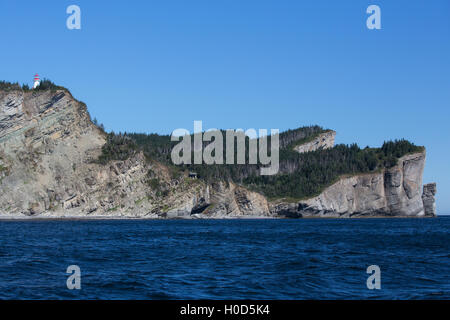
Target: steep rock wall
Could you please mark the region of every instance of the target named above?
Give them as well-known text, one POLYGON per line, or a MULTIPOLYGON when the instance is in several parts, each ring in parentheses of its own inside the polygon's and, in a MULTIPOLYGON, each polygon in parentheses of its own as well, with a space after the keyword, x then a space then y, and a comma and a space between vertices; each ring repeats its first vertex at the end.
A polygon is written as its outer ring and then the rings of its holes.
POLYGON ((437 183, 430 183, 425 185, 424 184, 423 190, 422 199, 424 207, 424 211, 426 216, 435 216, 436 214, 435 195, 437 191, 436 184, 437 183))
POLYGON ((183 176, 173 180, 167 167, 159 163, 146 161, 141 152, 124 161, 111 161, 104 166, 95 162, 105 142, 105 134, 90 121, 85 105, 75 100, 67 90, 30 91, 14 90, 0 93, 0 216, 33 216, 46 217, 107 216, 169 218, 184 217, 193 215, 199 217, 220 217, 269 214, 267 202, 263 196, 232 184, 221 182, 210 186, 201 181, 183 176), (149 181, 153 178, 158 180, 158 185, 151 187, 149 181))
POLYGON ((378 173, 366 174, 343 178, 326 189, 318 196, 296 203, 290 203, 280 202, 272 204, 271 209, 272 213, 294 217, 328 216, 333 217, 374 216, 424 216, 425 212, 422 197, 422 177, 425 161, 425 152, 407 155, 399 159, 396 166, 378 173))

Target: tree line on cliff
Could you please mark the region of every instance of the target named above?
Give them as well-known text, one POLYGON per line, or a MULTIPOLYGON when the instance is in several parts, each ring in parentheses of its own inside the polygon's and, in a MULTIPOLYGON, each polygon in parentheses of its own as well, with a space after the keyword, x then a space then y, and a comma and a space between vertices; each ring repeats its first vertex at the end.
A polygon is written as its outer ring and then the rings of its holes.
POLYGON ((17 82, 0 81, 0 90, 7 91, 15 90, 32 91, 30 90, 36 91, 53 90, 51 91, 60 90, 64 90, 69 91, 69 90, 61 86, 59 86, 54 83, 50 80, 45 78, 41 80, 39 85, 34 89, 30 88, 31 87, 27 84, 23 84, 22 86, 17 82))
MULTIPOLYGON (((194 164, 174 166, 171 160, 171 150, 177 142, 170 141, 170 136, 166 135, 130 133, 108 133, 107 142, 103 147, 99 162, 106 163, 111 160, 124 160, 141 150, 149 161, 156 161, 166 164, 171 170, 179 175, 183 172, 196 172, 198 178, 210 183, 222 180, 237 183, 259 192, 270 198, 289 198, 300 199, 317 195, 325 188, 337 180, 340 176, 374 172, 395 166, 399 158, 409 153, 422 151, 424 147, 419 147, 404 139, 384 142, 381 148, 361 148, 356 144, 347 145, 340 144, 328 149, 321 149, 311 152, 299 153, 293 149, 293 145, 297 145, 309 140, 321 133, 328 131, 318 126, 309 126, 279 133, 280 151, 279 155, 280 167, 278 174, 270 176, 259 176, 260 165, 247 164, 233 165, 226 164, 202 165, 194 164)), ((248 159, 248 137, 246 143, 246 159, 248 159)), ((226 153, 226 143, 224 143, 224 153, 226 153)))

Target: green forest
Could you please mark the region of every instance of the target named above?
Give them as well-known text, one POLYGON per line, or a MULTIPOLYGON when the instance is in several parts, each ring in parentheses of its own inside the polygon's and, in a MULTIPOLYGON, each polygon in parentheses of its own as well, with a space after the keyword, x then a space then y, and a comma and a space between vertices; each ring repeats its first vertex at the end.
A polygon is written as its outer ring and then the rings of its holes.
MULTIPOLYGON (((332 148, 303 153, 296 152, 293 147, 311 140, 318 135, 329 130, 316 126, 309 126, 283 132, 279 134, 280 150, 279 156, 280 164, 280 169, 278 174, 270 176, 263 176, 259 174, 260 165, 245 164, 241 165, 216 164, 212 165, 185 165, 173 166, 171 159, 171 150, 177 142, 171 142, 168 135, 128 133, 109 133, 99 163, 106 163, 111 160, 123 160, 141 150, 149 161, 156 161, 166 164, 176 176, 189 172, 197 173, 198 178, 210 183, 220 180, 234 182, 259 192, 272 199, 282 198, 301 199, 319 194, 323 189, 336 181, 340 176, 374 172, 397 165, 397 159, 409 153, 420 152, 425 149, 403 139, 384 142, 381 148, 361 148, 356 144, 347 145, 339 144, 332 148)), ((248 152, 248 137, 246 143, 246 151, 248 152)), ((226 146, 225 140, 222 145, 226 146)))

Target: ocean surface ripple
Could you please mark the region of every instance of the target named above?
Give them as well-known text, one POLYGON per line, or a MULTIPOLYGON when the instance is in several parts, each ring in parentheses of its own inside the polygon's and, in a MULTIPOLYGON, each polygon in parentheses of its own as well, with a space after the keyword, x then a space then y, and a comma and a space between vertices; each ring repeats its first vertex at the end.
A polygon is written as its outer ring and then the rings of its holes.
POLYGON ((450 217, 439 217, 432 219, 330 219, 268 220, 156 220, 0 221, 0 299, 450 299, 450 217), (365 284, 369 275, 365 272, 369 265, 378 265, 381 270, 381 290, 369 290, 365 284), (69 290, 66 285, 68 265, 78 265, 81 270, 81 290, 69 290))

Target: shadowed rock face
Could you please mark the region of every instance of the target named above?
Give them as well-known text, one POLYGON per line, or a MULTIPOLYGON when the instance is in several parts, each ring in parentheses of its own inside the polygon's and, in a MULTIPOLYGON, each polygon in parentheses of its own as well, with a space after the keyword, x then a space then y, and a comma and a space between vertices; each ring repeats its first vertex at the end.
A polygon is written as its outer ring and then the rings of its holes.
MULTIPOLYGON (((435 185, 426 185, 422 191, 422 174, 425 161, 425 153, 408 155, 400 159, 397 166, 383 172, 344 178, 328 188, 319 196, 296 203, 271 203, 262 195, 235 184, 219 181, 209 185, 199 179, 190 179, 187 175, 179 178, 172 178, 167 167, 160 163, 147 161, 141 152, 123 161, 111 161, 104 166, 95 162, 106 140, 105 134, 91 122, 85 104, 76 101, 67 90, 43 91, 0 91, 0 216, 74 217, 79 216, 165 217, 170 218, 182 217, 219 218, 248 216, 281 217, 333 216, 342 217, 383 215, 396 216, 414 216, 435 215, 434 203, 435 185), (150 178, 157 178, 160 184, 157 188, 149 182, 150 178)), ((333 146, 335 131, 329 131, 300 147, 299 153, 333 146)))

